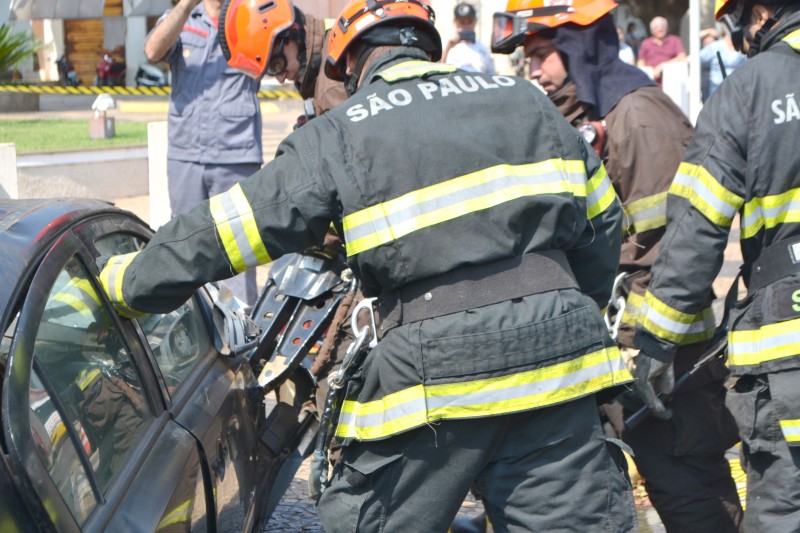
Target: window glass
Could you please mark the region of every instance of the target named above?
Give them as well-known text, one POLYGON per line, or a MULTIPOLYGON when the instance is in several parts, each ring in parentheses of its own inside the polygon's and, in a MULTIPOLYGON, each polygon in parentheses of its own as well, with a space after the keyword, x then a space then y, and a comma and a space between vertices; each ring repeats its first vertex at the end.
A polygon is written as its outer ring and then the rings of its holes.
MULTIPOLYGON (((40 380, 45 383, 48 396, 57 397, 63 411, 58 414, 64 424, 73 424, 82 443, 78 452, 87 454, 100 490, 105 491, 124 464, 153 414, 144 393, 136 365, 110 315, 85 269, 76 258, 72 258, 58 276, 49 294, 34 345, 34 368, 41 368, 40 380)), ((51 473, 58 484, 79 490, 62 479, 71 468, 57 461, 52 462, 51 473)), ((75 518, 80 518, 83 510, 79 508, 75 518)), ((37 384, 32 379, 31 390, 37 384)), ((64 494, 67 501, 73 496, 64 494)))
MULTIPOLYGON (((48 471, 53 481, 78 523, 83 524, 91 511, 95 508, 97 504, 84 468, 78 455, 78 450, 71 441, 63 418, 37 372, 31 374, 29 393, 31 430, 35 449, 48 471)), ((86 432, 79 420, 74 420, 73 426, 86 453, 92 453, 86 432)))
MULTIPOLYGON (((197 303, 193 298, 172 312, 164 314, 149 314, 137 319, 153 352, 170 394, 184 381, 200 357, 208 352, 211 346, 211 339, 204 320, 197 303)), ((95 244, 101 254, 107 256, 137 251, 144 247, 144 241, 130 234, 116 233, 99 238, 95 244)))

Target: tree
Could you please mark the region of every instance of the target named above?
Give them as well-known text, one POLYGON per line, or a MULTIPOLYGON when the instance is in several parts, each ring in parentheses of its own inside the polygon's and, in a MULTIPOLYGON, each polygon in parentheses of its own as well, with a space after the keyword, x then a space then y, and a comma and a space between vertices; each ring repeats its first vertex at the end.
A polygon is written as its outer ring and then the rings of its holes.
POLYGON ((12 25, 3 23, 0 27, 0 74, 17 66, 20 62, 36 52, 38 48, 36 42, 31 34, 27 32, 12 32, 12 25))
POLYGON ((662 16, 668 20, 670 33, 677 34, 680 28, 681 19, 689 7, 689 0, 625 0, 620 2, 626 4, 630 9, 632 14, 640 19, 647 27, 654 16, 662 16))

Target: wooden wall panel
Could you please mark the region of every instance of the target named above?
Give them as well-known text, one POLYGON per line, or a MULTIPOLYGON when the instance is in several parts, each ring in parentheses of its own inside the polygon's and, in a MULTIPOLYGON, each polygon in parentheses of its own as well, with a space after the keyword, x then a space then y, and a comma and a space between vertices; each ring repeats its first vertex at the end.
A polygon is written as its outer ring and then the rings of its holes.
MULTIPOLYGON (((75 19, 64 21, 66 53, 69 61, 73 64, 78 77, 83 85, 93 85, 97 66, 104 54, 108 52, 118 62, 125 62, 125 52, 124 47, 109 51, 103 49, 104 31, 101 19, 75 19)), ((116 1, 118 1, 121 10, 121 0, 112 0, 106 2, 106 7, 116 1)))

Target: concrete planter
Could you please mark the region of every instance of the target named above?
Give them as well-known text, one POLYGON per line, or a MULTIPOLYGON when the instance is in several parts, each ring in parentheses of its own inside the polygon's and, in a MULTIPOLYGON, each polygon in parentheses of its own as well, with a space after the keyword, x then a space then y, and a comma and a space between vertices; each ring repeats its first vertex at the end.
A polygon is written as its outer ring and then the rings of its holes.
POLYGON ((0 112, 12 112, 35 111, 40 111, 39 94, 23 93, 10 93, 0 92, 0 112))

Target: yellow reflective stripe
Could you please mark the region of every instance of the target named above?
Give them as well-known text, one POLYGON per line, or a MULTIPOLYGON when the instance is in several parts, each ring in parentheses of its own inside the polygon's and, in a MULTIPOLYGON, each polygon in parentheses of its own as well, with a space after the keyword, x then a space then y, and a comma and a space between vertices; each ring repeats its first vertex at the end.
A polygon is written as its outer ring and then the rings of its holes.
POLYGON ((78 313, 90 320, 94 318, 93 312, 83 300, 76 296, 65 292, 60 292, 54 296, 53 300, 60 302, 73 308, 78 313))
POLYGON ((335 20, 330 18, 325 18, 323 22, 324 22, 324 28, 326 32, 332 28, 335 22, 335 20))
POLYGON ((464 382, 435 385, 417 385, 374 401, 363 403, 351 400, 344 401, 336 433, 337 437, 364 440, 379 439, 443 419, 457 419, 493 416, 543 407, 575 399, 615 385, 627 382, 632 379, 617 348, 612 346, 569 361, 512 375, 464 382))
POLYGON ((713 335, 714 327, 713 312, 711 308, 707 308, 695 314, 684 313, 669 306, 648 292, 645 296, 640 313, 639 322, 643 327, 661 338, 677 344, 688 344, 710 339, 713 335))
POLYGON ((588 180, 587 189, 587 215, 590 220, 607 209, 613 203, 616 198, 616 194, 606 172, 605 168, 602 164, 592 177, 588 180))
POLYGON ((728 349, 729 364, 733 366, 744 366, 755 365, 787 357, 798 356, 800 352, 800 318, 762 326, 758 329, 733 331, 729 333, 729 344, 728 349))
POLYGON ((800 419, 788 419, 786 420, 780 420, 779 423, 785 439, 788 442, 800 442, 800 419))
POLYGON ((430 74, 445 74, 454 72, 458 69, 453 65, 438 63, 432 63, 428 61, 414 60, 410 61, 406 61, 390 67, 376 74, 388 82, 393 82, 407 79, 420 77, 430 74))
POLYGON ((169 526, 189 521, 191 516, 190 513, 190 507, 194 501, 193 499, 189 499, 180 504, 163 516, 163 517, 156 527, 156 531, 160 530, 169 526))
POLYGON ((666 223, 666 205, 667 191, 657 194, 645 197, 627 204, 624 208, 626 218, 625 222, 628 233, 633 234, 664 227, 666 223))
POLYGON ((85 390, 94 380, 101 372, 99 369, 94 369, 90 370, 83 370, 79 375, 76 381, 77 386, 81 390, 85 390))
POLYGON ((800 51, 800 30, 795 30, 783 38, 782 41, 786 42, 789 46, 795 50, 800 51))
POLYGON ((268 263, 271 259, 261 238, 252 209, 242 189, 238 183, 225 192, 210 198, 210 211, 221 241, 225 249, 229 262, 237 273, 258 265, 268 263))
POLYGON ((644 301, 644 296, 638 293, 630 292, 626 298, 626 303, 621 322, 628 325, 635 326, 641 313, 641 309, 644 301))
POLYGON ((795 188, 776 195, 752 198, 744 207, 742 217, 741 238, 748 238, 753 236, 763 227, 770 229, 787 222, 792 223, 800 222, 800 188, 795 188))
POLYGON ((699 211, 711 221, 721 226, 729 227, 734 217, 745 201, 742 198, 726 189, 702 166, 684 162, 680 165, 669 191, 672 194, 685 198, 699 211))
POLYGON ((114 256, 110 258, 100 275, 100 280, 102 285, 112 304, 120 315, 127 318, 136 318, 143 315, 143 313, 136 311, 125 302, 123 295, 123 283, 125 271, 139 252, 135 252, 114 256))
POLYGON ((378 204, 345 216, 343 220, 347 253, 351 257, 364 251, 397 239, 415 231, 524 197, 537 195, 565 193, 583 197, 587 194, 585 167, 583 161, 569 161, 555 159, 537 163, 522 165, 500 165, 481 170, 411 192, 392 200, 378 204))

